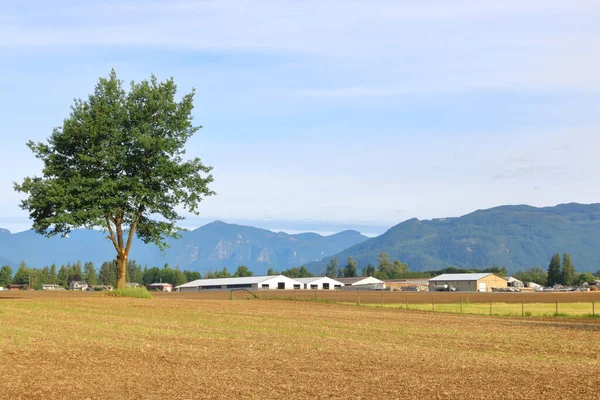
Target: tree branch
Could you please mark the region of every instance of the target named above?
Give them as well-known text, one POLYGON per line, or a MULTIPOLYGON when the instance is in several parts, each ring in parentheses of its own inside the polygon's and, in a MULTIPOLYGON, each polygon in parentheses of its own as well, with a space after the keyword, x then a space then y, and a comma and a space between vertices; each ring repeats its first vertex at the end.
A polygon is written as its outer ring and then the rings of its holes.
POLYGON ((112 242, 118 253, 119 249, 117 242, 115 238, 114 232, 111 225, 108 215, 105 215, 105 219, 108 230, 110 234, 110 235, 106 237, 109 238, 112 242))
POLYGON ((130 230, 128 236, 127 242, 125 250, 125 254, 128 255, 130 250, 133 238, 140 218, 141 218, 142 214, 141 208, 136 215, 131 226, 130 225, 130 230))

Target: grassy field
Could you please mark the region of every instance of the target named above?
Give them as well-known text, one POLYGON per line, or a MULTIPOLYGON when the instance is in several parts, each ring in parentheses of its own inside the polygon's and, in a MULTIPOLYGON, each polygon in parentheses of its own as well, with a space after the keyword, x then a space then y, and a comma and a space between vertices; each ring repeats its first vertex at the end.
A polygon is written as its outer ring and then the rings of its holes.
POLYGON ((597 398, 600 369, 600 319, 494 317, 437 313, 376 307, 352 307, 327 303, 251 300, 204 300, 194 296, 156 295, 151 299, 114 298, 92 293, 64 293, 0 294, 0 398, 31 399, 107 398, 112 399, 281 398, 533 398, 597 398))

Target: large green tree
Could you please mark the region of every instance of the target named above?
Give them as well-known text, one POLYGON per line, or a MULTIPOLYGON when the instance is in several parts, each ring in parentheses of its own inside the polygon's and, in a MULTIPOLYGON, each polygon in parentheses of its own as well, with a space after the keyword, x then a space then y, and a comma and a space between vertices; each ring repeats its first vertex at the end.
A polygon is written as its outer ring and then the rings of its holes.
POLYGON ((12 280, 12 269, 10 266, 6 265, 0 269, 0 287, 6 287, 12 280))
POLYGON ((233 276, 236 277, 248 277, 253 276, 253 272, 250 270, 249 270, 247 266, 243 265, 242 265, 238 267, 233 276))
POLYGON ((348 257, 347 265, 346 266, 343 271, 344 277, 356 277, 357 275, 357 265, 356 261, 354 261, 352 257, 348 257))
POLYGON ((326 269, 325 273, 326 277, 335 278, 337 274, 338 259, 334 256, 329 262, 326 266, 326 269))
POLYGON ((576 272, 569 253, 564 253, 562 266, 561 273, 562 277, 561 278, 563 284, 569 286, 574 284, 576 279, 576 272))
POLYGON ((27 195, 20 207, 28 211, 35 231, 48 236, 59 234, 66 235, 73 229, 79 227, 103 227, 116 252, 117 275, 116 286, 121 289, 126 283, 126 267, 133 239, 136 234, 144 243, 155 243, 162 251, 166 246, 165 238, 178 236, 177 221, 183 219, 176 207, 198 215, 198 207, 203 198, 215 194, 208 186, 213 180, 210 167, 204 165, 199 158, 183 159, 187 140, 201 127, 192 124, 194 90, 176 101, 176 86, 172 78, 160 83, 155 76, 138 83, 132 82, 128 92, 113 70, 108 78, 101 78, 88 100, 76 100, 62 126, 56 128, 45 143, 28 142, 28 146, 44 165, 41 177, 27 177, 21 184, 15 183, 15 189, 27 195))
POLYGON ((547 286, 552 286, 562 283, 561 259, 560 254, 555 254, 552 258, 548 268, 548 277, 547 286))

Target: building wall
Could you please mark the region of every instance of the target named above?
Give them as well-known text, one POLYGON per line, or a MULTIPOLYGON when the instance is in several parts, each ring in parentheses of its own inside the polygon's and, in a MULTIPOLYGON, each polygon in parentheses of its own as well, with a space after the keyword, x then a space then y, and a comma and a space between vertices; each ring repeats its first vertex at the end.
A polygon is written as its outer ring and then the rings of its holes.
POLYGON ((492 274, 479 280, 450 281, 443 281, 429 282, 429 291, 436 291, 435 286, 440 286, 447 285, 455 287, 457 291, 479 291, 480 283, 486 283, 486 292, 491 292, 493 287, 500 288, 507 287, 507 280, 492 274))
MULTIPOLYGON (((283 276, 279 276, 262 282, 258 284, 258 290, 266 290, 283 289, 288 290, 299 289, 303 289, 304 285, 297 281, 283 276), (283 287, 280 287, 279 283, 283 284, 283 287)), ((310 288, 310 283, 308 287, 310 288)))
POLYGON ((443 281, 429 282, 429 291, 436 291, 436 286, 440 287, 446 285, 455 287, 457 291, 478 291, 477 281, 473 280, 467 281, 443 281))
POLYGON ((506 288, 507 286, 507 280, 492 274, 484 278, 479 280, 478 283, 486 283, 486 291, 491 292, 493 287, 498 288, 506 288))
POLYGON ((320 290, 332 290, 339 289, 345 285, 340 282, 335 280, 327 277, 322 277, 324 278, 317 279, 311 282, 307 283, 302 283, 302 289, 313 290, 317 289, 320 290), (330 285, 326 289, 324 286, 330 285))

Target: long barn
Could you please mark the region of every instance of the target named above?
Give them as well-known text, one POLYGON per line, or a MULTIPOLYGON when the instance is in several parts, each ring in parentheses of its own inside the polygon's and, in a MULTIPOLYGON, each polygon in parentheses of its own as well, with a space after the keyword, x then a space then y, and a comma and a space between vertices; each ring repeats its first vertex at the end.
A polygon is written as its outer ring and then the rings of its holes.
POLYGON ((281 289, 289 290, 294 289, 300 289, 304 286, 300 282, 282 275, 273 275, 269 276, 233 277, 226 278, 208 279, 199 279, 176 287, 176 290, 182 292, 194 292, 208 290, 246 289, 251 290, 258 290, 281 289))

